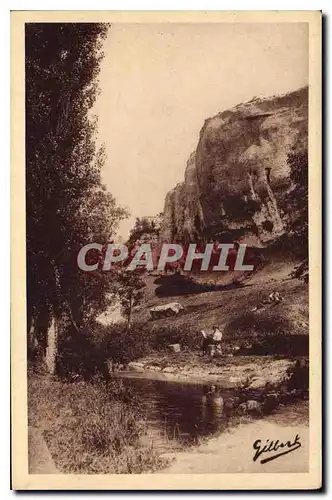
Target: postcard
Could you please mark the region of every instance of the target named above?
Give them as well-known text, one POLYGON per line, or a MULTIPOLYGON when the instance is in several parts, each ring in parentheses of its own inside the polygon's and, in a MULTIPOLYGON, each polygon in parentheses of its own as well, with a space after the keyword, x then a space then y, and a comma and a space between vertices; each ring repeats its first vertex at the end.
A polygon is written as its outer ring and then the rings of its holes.
POLYGON ((18 490, 318 490, 322 486, 321 273, 321 117, 321 11, 165 12, 73 11, 14 11, 11 18, 12 250, 11 284, 12 448, 12 488, 18 490))

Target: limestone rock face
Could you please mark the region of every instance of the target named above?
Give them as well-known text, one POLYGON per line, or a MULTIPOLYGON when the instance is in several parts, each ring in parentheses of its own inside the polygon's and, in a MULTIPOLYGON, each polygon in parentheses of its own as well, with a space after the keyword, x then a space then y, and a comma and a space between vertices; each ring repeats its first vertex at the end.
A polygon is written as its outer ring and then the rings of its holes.
POLYGON ((191 241, 201 237, 209 238, 227 234, 232 239, 243 235, 255 245, 264 246, 269 245, 284 233, 287 216, 286 194, 291 187, 290 171, 287 162, 287 154, 293 150, 302 151, 307 148, 308 96, 308 89, 304 88, 284 95, 267 98, 255 98, 206 120, 201 131, 196 151, 191 154, 184 173, 184 181, 167 193, 165 201, 164 218, 160 235, 161 241, 191 241))

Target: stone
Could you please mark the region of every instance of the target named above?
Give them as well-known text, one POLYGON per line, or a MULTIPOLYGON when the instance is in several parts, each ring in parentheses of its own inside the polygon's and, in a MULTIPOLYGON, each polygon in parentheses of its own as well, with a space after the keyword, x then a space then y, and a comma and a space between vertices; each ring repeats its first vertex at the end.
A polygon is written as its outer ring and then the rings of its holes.
POLYGON ((225 407, 229 409, 235 409, 238 405, 239 407, 240 399, 237 397, 232 397, 234 398, 229 398, 226 400, 225 401, 225 407))
POLYGON ((246 403, 242 403, 238 406, 237 410, 239 414, 244 415, 247 413, 247 407, 246 403))
POLYGON ((262 406, 260 402, 253 400, 249 400, 245 402, 244 402, 239 405, 237 410, 238 412, 239 413, 243 415, 248 414, 253 414, 257 415, 261 414, 262 410, 262 406))
POLYGON ((260 402, 253 400, 249 400, 246 402, 248 414, 249 413, 260 413, 262 408, 262 406, 260 402))
POLYGON ((168 347, 174 352, 179 352, 181 351, 181 347, 180 344, 170 344, 168 347))
POLYGON ((164 207, 164 219, 161 226, 160 242, 171 242, 177 240, 184 242, 193 241, 208 233, 213 237, 222 231, 230 233, 245 228, 246 241, 253 246, 267 246, 277 240, 286 230, 285 209, 287 205, 286 195, 292 184, 289 167, 287 163, 287 155, 293 148, 300 152, 307 149, 308 97, 308 87, 282 95, 257 99, 242 103, 229 110, 225 110, 206 120, 201 130, 197 148, 190 156, 185 169, 183 182, 178 184, 166 195, 164 207))
POLYGON ((127 364, 129 365, 128 366, 129 370, 137 372, 144 372, 144 364, 139 362, 131 362, 127 364))
POLYGON ((148 365, 148 370, 158 372, 162 371, 162 367, 161 367, 157 365, 150 365, 149 367, 148 365))
POLYGON ((268 412, 272 411, 277 408, 277 407, 279 403, 280 397, 277 393, 273 392, 274 393, 269 393, 265 396, 264 403, 264 411, 268 412))
POLYGON ((173 316, 177 315, 181 311, 185 308, 179 303, 177 302, 173 302, 171 303, 170 303, 150 308, 150 314, 152 319, 156 319, 173 316))
POLYGON ((165 367, 163 370, 164 373, 173 373, 177 371, 177 368, 175 367, 168 366, 170 367, 165 367))

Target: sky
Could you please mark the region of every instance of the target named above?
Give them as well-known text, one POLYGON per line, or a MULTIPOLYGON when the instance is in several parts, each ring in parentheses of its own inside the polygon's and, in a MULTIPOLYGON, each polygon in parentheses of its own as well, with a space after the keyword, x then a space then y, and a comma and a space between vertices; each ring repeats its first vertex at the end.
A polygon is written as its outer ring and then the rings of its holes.
POLYGON ((295 90, 308 84, 308 26, 304 23, 269 24, 265 23, 147 24, 112 24, 104 44, 104 57, 99 78, 100 93, 94 108, 99 121, 98 141, 105 144, 107 157, 102 173, 103 180, 119 205, 127 207, 131 213, 130 218, 120 224, 119 235, 126 239, 136 217, 157 215, 163 209, 166 192, 183 180, 185 167, 190 154, 197 146, 200 131, 206 119, 222 111, 254 97, 263 97, 295 90))

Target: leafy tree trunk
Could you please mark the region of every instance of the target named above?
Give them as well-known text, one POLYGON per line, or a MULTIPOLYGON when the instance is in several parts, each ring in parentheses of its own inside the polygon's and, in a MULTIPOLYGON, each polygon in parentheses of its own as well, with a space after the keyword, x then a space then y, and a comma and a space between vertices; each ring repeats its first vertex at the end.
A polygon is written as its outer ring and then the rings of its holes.
POLYGON ((127 326, 127 330, 130 330, 131 326, 132 319, 132 315, 133 299, 132 294, 129 299, 128 312, 127 326))
POLYGON ((127 216, 127 212, 117 206, 115 200, 102 183, 101 170, 106 160, 104 149, 96 146, 97 121, 91 113, 98 91, 98 76, 102 52, 103 41, 107 35, 108 25, 99 23, 27 23, 25 27, 26 161, 26 204, 28 336, 37 338, 41 360, 46 360, 46 351, 53 353, 47 363, 50 370, 54 370, 55 346, 71 325, 78 331, 87 319, 93 318, 108 307, 107 294, 110 290, 110 276, 102 272, 86 275, 77 265, 77 254, 84 245, 93 241, 107 242, 116 228, 119 221, 127 216))
POLYGON ((54 315, 53 315, 51 320, 51 324, 48 330, 47 335, 47 347, 45 357, 45 364, 49 373, 53 374, 55 373, 56 363, 57 348, 58 336, 58 328, 59 324, 54 315))
POLYGON ((38 347, 38 343, 36 335, 36 323, 35 318, 32 314, 28 319, 28 335, 27 344, 28 360, 32 360, 36 357, 38 347))

